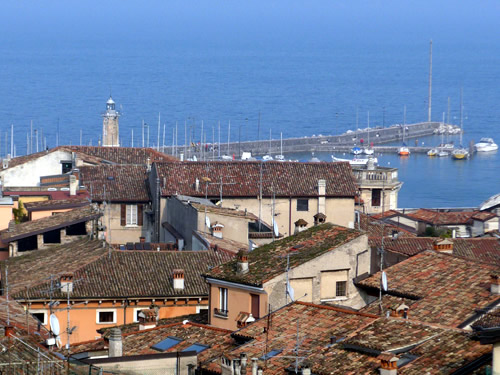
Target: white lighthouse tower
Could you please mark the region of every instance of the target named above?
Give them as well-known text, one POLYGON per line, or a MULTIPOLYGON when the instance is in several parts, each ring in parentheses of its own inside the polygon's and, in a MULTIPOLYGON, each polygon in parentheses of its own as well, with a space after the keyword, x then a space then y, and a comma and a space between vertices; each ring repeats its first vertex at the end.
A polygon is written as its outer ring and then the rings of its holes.
POLYGON ((103 125, 102 146, 107 147, 119 147, 119 125, 118 120, 120 113, 115 110, 115 103, 110 95, 110 97, 106 103, 106 112, 102 113, 103 121, 103 125))

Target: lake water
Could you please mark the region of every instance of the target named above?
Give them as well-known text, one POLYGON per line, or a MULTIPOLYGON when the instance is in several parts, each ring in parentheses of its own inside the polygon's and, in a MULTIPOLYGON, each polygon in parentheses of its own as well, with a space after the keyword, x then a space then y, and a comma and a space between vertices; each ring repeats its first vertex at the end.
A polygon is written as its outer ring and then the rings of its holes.
MULTIPOLYGON (((226 142, 228 122, 231 121, 231 140, 257 139, 260 113, 260 138, 267 139, 271 128, 274 139, 282 132, 285 138, 317 134, 337 134, 355 128, 356 108, 359 114, 359 125, 365 128, 369 110, 371 127, 403 122, 403 106, 407 108, 406 122, 410 123, 427 120, 428 46, 426 40, 399 45, 356 42, 322 46, 267 45, 232 47, 116 41, 112 43, 78 42, 2 44, 0 50, 0 155, 6 155, 6 135, 14 123, 16 155, 25 155, 31 120, 41 140, 42 131, 48 147, 55 147, 57 137, 60 144, 97 144, 102 131, 101 115, 110 92, 122 113, 120 120, 121 145, 132 145, 132 130, 134 146, 142 145, 141 122, 148 123, 150 147, 158 141, 158 115, 160 111, 160 143, 171 144, 173 127, 179 123, 179 144, 184 144, 184 127, 199 141, 202 121, 209 142, 221 122, 221 139, 226 142)), ((441 45, 434 42, 433 120, 441 120, 451 97, 451 122, 458 123, 460 86, 464 88, 464 144, 487 135, 500 141, 499 130, 500 49, 487 44, 462 45, 450 43, 441 45)), ((500 191, 499 176, 500 159, 497 154, 479 155, 467 161, 434 158, 415 154, 404 160, 394 155, 379 155, 380 164, 399 168, 399 178, 404 182, 399 201, 400 207, 476 206, 483 200, 500 191)), ((430 137, 422 141, 429 145, 441 143, 439 137, 430 137)), ((325 160, 331 160, 329 154, 316 155, 325 160)), ((306 161, 311 156, 299 155, 306 161)))

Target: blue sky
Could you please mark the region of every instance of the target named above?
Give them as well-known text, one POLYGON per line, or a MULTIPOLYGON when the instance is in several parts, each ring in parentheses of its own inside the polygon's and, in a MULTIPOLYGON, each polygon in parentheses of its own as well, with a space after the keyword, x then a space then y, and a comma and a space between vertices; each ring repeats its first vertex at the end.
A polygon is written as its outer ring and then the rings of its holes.
POLYGON ((470 42, 475 41, 491 42, 499 37, 496 22, 500 9, 500 1, 413 1, 391 0, 382 1, 294 0, 275 1, 271 0, 198 0, 128 1, 108 0, 64 1, 46 0, 42 2, 21 0, 3 0, 0 6, 0 33, 4 42, 36 41, 41 42, 71 41, 76 43, 89 40, 105 44, 112 40, 164 40, 181 43, 215 43, 219 44, 246 43, 322 43, 348 41, 395 43, 434 39, 470 42))

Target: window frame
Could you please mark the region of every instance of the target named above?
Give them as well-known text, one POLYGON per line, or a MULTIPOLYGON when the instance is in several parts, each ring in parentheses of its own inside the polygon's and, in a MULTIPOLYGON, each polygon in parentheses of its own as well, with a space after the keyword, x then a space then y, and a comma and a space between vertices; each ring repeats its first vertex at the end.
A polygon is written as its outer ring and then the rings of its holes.
POLYGON ((44 320, 39 322, 44 326, 48 324, 48 314, 47 310, 39 309, 28 309, 29 313, 34 317, 32 318, 38 319, 32 314, 44 314, 44 320))
POLYGON ((336 281, 335 286, 335 298, 347 298, 347 281, 336 281), (340 287, 343 288, 344 294, 340 295, 339 294, 339 285, 340 285, 344 284, 340 287))
POLYGON ((126 204, 125 222, 126 226, 138 226, 138 205, 128 204, 126 204), (135 213, 135 218, 134 216, 135 213))
POLYGON ((305 198, 298 198, 296 202, 296 211, 299 212, 308 212, 309 210, 309 199, 305 198), (301 202, 300 206, 299 203, 299 202, 301 202), (305 206, 305 210, 304 208, 305 206))
POLYGON ((382 205, 382 189, 372 189, 371 192, 371 206, 374 207, 381 207, 382 205), (378 193, 378 197, 373 196, 376 195, 377 195, 378 193), (374 204, 377 203, 379 204, 374 204))
POLYGON ((116 309, 97 309, 96 312, 96 324, 116 324, 117 316, 117 314, 116 309), (113 314, 113 318, 112 322, 104 322, 100 321, 100 313, 104 313, 105 312, 112 312, 113 314))
POLYGON ((228 289, 223 287, 219 287, 219 309, 223 311, 228 311, 228 289))

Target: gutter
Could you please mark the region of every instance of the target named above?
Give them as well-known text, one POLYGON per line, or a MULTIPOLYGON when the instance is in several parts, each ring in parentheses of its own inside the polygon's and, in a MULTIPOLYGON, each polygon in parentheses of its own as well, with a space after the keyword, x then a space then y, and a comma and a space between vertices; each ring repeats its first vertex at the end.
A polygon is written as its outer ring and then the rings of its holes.
POLYGON ((223 286, 227 287, 236 288, 249 291, 252 292, 261 293, 265 293, 265 291, 263 287, 252 286, 244 284, 236 283, 217 279, 209 277, 205 277, 206 282, 210 284, 214 284, 223 286))

